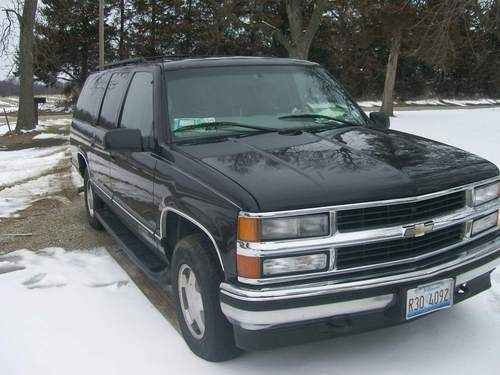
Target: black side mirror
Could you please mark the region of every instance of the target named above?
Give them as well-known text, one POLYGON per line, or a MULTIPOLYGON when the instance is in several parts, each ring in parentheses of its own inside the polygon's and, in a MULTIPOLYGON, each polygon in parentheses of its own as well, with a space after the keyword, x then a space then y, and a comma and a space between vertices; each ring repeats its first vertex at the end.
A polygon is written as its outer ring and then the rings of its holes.
POLYGON ((370 114, 370 118, 372 127, 377 129, 384 130, 389 129, 390 127, 390 118, 385 113, 381 112, 371 112, 370 114))
POLYGON ((104 135, 104 148, 108 150, 119 150, 138 151, 142 151, 142 140, 141 131, 138 129, 132 129, 120 128, 118 129, 114 129, 107 131, 104 135))

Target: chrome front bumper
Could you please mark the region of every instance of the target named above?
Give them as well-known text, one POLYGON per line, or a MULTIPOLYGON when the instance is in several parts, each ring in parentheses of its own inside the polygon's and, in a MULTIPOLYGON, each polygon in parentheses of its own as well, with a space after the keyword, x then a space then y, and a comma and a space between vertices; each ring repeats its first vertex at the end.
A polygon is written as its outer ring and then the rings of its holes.
POLYGON ((221 298, 221 309, 232 324, 246 330, 263 330, 288 324, 304 322, 350 314, 382 310, 391 305, 396 297, 395 293, 382 293, 340 301, 335 301, 335 296, 341 293, 354 293, 367 290, 415 282, 424 283, 428 280, 454 273, 456 285, 460 285, 491 271, 500 264, 500 237, 463 253, 455 260, 429 268, 412 272, 363 280, 344 282, 332 280, 320 282, 289 286, 264 287, 256 289, 221 282, 220 288, 221 298), (331 297, 334 302, 293 307, 287 308, 260 309, 259 305, 270 303, 286 305, 291 302, 322 296, 331 297), (470 267, 462 272, 458 269, 470 267), (477 268, 472 265, 478 263, 477 268), (484 262, 486 258, 490 259, 484 262))

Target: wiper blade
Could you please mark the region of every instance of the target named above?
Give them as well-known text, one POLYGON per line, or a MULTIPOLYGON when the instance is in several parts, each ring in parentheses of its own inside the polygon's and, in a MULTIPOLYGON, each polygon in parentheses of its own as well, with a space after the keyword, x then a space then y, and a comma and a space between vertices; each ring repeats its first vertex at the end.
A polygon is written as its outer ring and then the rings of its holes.
POLYGON ((353 123, 348 121, 329 116, 325 115, 310 113, 304 113, 300 114, 296 114, 284 115, 277 118, 280 119, 310 119, 308 118, 315 119, 323 119, 340 123, 350 126, 360 126, 360 124, 353 123))
POLYGON ((235 122, 223 121, 217 121, 215 122, 204 122, 199 124, 195 124, 181 127, 175 130, 174 129, 174 133, 192 130, 202 128, 208 129, 213 128, 215 129, 219 127, 238 127, 269 132, 274 132, 279 130, 277 129, 267 127, 263 127, 251 125, 243 124, 235 122))

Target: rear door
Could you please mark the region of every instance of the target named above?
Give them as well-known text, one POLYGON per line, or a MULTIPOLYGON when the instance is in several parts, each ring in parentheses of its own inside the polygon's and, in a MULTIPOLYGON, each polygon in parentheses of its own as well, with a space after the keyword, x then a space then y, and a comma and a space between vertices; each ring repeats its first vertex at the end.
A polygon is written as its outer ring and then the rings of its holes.
POLYGON ((91 181, 97 188, 97 193, 110 204, 111 198, 109 184, 109 154, 104 149, 102 141, 104 132, 97 126, 98 122, 98 118, 103 98, 110 76, 109 72, 96 73, 88 77, 80 95, 76 107, 71 126, 71 143, 75 145, 73 152, 82 153, 88 163, 88 170, 91 181))
POLYGON ((128 72, 116 72, 110 75, 106 74, 110 81, 107 81, 106 90, 101 104, 97 122, 92 139, 93 146, 92 148, 94 151, 90 157, 90 165, 93 175, 93 181, 96 186, 110 198, 112 195, 110 172, 110 153, 104 147, 104 136, 107 131, 116 127, 120 104, 124 95, 128 79, 128 72))
POLYGON ((119 128, 139 129, 142 135, 143 143, 143 152, 117 151, 111 151, 111 182, 114 203, 117 209, 122 211, 124 220, 130 227, 134 227, 142 238, 152 247, 155 247, 154 234, 156 227, 155 217, 156 211, 153 198, 154 174, 156 160, 151 151, 154 145, 155 99, 154 91, 155 81, 154 69, 153 70, 135 71, 132 76, 124 99, 118 124, 119 128))

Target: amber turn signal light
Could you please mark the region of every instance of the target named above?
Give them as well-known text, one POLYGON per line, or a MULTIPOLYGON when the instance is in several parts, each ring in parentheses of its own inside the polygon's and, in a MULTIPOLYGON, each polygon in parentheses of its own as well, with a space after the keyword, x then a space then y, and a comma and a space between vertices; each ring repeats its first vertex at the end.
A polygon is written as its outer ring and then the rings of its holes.
POLYGON ((253 257, 241 255, 237 255, 237 266, 238 276, 249 278, 256 279, 261 277, 261 265, 259 257, 253 257))
POLYGON ((254 218, 242 217, 238 217, 238 240, 252 242, 256 242, 260 241, 260 223, 258 219, 254 218))

